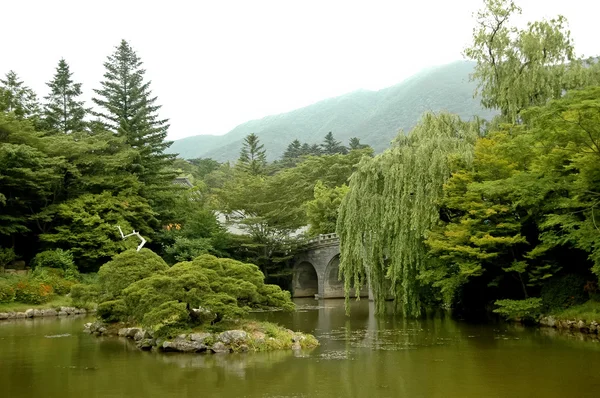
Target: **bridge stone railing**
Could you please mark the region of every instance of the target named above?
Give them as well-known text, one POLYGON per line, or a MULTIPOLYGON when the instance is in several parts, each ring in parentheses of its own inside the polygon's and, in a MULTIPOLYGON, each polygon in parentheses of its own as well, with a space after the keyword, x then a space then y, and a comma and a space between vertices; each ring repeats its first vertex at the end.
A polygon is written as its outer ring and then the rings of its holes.
POLYGON ((299 247, 308 249, 321 246, 327 246, 332 245, 339 244, 339 236, 335 233, 330 233, 328 234, 322 234, 310 239, 304 241, 299 243, 299 247))

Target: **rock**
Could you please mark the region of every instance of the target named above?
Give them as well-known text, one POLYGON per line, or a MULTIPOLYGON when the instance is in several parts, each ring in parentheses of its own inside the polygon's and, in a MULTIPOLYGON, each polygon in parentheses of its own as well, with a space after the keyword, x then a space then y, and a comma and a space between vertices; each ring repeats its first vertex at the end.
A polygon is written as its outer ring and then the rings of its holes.
POLYGON ((211 347, 211 351, 214 353, 229 353, 230 351, 231 350, 227 347, 221 342, 217 342, 211 347))
POLYGON ((129 328, 126 336, 124 337, 133 338, 134 338, 137 333, 141 331, 141 329, 139 328, 129 328))
POLYGON ((141 339, 137 344, 138 348, 139 348, 146 351, 149 350, 153 349, 152 348, 156 343, 157 342, 153 339, 141 339))
POLYGON ((587 332, 588 330, 586 323, 582 320, 579 320, 577 323, 577 327, 579 330, 587 332))
POLYGON ((88 323, 90 322, 84 324, 84 332, 88 333, 92 333, 91 332, 92 323, 88 323))
POLYGON ((8 313, 0 313, 0 320, 3 320, 8 319, 8 313))
POLYGON ((80 308, 79 311, 80 314, 86 314, 87 312, 88 311, 84 308, 80 308))
POLYGON ((67 315, 69 315, 73 313, 73 308, 69 307, 60 307, 60 311, 58 312, 62 312, 66 314, 67 315))
POLYGON ((8 319, 12 319, 16 318, 16 313, 14 312, 10 312, 6 314, 8 315, 7 318, 8 319))
POLYGON ((142 340, 151 338, 151 336, 148 332, 144 330, 141 330, 135 334, 134 337, 133 337, 135 341, 140 341, 142 340))
POLYGON ((556 327, 556 324, 557 322, 555 318, 551 316, 549 316, 545 319, 547 319, 547 326, 552 327, 556 327))
POLYGON ((202 352, 207 350, 207 346, 203 344, 198 342, 185 340, 181 339, 176 339, 172 341, 163 341, 162 346, 163 351, 188 352, 202 352))
POLYGON ((56 310, 52 309, 44 309, 46 310, 42 310, 42 316, 57 316, 58 314, 58 312, 56 310))
POLYGON ((223 343, 227 344, 243 342, 247 340, 248 336, 246 332, 241 330, 229 330, 231 331, 227 331, 220 333, 217 339, 223 343))
POLYGON ((192 341, 196 341, 202 343, 208 338, 212 336, 210 333, 193 333, 191 334, 190 335, 190 340, 192 341))
POLYGON ((299 342, 294 342, 294 343, 291 348, 293 350, 301 350, 302 347, 301 346, 299 342))
POLYGON ((241 344, 243 345, 240 345, 238 349, 240 353, 241 352, 248 352, 249 350, 249 346, 245 344, 241 344))
POLYGON ((129 332, 129 328, 120 328, 118 331, 118 336, 121 337, 127 337, 127 336, 129 332))
POLYGON ((15 314, 15 318, 25 318, 28 316, 23 312, 16 312, 15 314))
POLYGON ((33 312, 33 317, 42 317, 43 315, 43 310, 41 310, 35 309, 33 312))
POLYGON ((62 310, 61 310, 59 311, 58 312, 58 316, 67 316, 68 314, 68 313, 62 310))
POLYGON ((25 314, 27 318, 32 318, 34 315, 34 311, 33 309, 29 309, 25 311, 25 314))
POLYGON ((78 308, 74 308, 72 312, 74 314, 80 314, 80 310, 78 308))
POLYGON ((177 336, 176 339, 177 340, 187 340, 187 335, 185 334, 181 334, 177 336))

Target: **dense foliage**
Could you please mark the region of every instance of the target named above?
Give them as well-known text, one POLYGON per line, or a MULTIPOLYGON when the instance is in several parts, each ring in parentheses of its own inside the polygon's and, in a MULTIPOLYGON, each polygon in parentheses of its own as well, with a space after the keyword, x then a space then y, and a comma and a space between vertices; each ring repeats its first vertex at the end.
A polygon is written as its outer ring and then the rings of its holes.
POLYGON ((137 323, 153 330, 159 335, 172 334, 179 330, 241 317, 252 308, 279 308, 290 310, 294 309, 289 292, 282 291, 278 286, 264 284, 264 276, 257 266, 229 259, 218 258, 210 255, 202 255, 188 262, 180 262, 169 268, 158 256, 149 250, 145 249, 140 252, 130 251, 118 255, 99 269, 99 316, 108 321, 124 321, 137 323))
POLYGON ((441 304, 463 310, 486 309, 495 302, 497 312, 508 317, 533 318, 543 310, 580 303, 589 297, 600 275, 599 237, 595 211, 600 193, 599 142, 600 90, 596 63, 576 59, 564 18, 532 23, 523 31, 509 26, 511 14, 521 11, 510 1, 488 0, 479 14, 472 45, 464 52, 478 63, 473 78, 478 81, 484 107, 501 109, 501 115, 488 124, 462 121, 456 116, 446 114, 428 115, 405 137, 401 135, 391 149, 371 160, 364 160, 350 180, 349 192, 343 200, 338 221, 338 232, 342 241, 340 270, 344 274, 346 291, 369 283, 380 311, 386 298, 392 297, 405 314, 418 315, 427 304, 441 304))

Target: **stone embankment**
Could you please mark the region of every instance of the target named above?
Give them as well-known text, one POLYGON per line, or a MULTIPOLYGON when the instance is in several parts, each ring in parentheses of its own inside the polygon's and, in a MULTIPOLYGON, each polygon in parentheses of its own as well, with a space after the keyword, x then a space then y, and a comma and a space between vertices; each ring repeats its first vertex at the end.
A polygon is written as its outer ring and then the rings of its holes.
POLYGON ((255 332, 249 333, 243 330, 230 330, 219 333, 200 333, 181 334, 172 339, 155 338, 151 332, 135 327, 118 329, 117 333, 112 329, 99 322, 85 324, 85 332, 100 336, 117 336, 135 341, 137 347, 142 350, 155 350, 163 352, 202 353, 226 353, 256 351, 262 351, 274 346, 283 349, 299 350, 303 348, 310 348, 319 344, 311 336, 286 330, 286 341, 279 341, 261 332, 255 332))
POLYGON ((539 319, 539 325, 541 326, 555 328, 560 330, 569 331, 578 331, 587 334, 596 335, 600 336, 600 327, 599 323, 595 321, 575 320, 560 320, 555 318, 551 316, 545 316, 539 319))
POLYGON ((87 310, 83 308, 67 307, 62 307, 54 309, 29 309, 23 312, 0 312, 0 320, 15 319, 19 319, 39 317, 48 317, 65 316, 85 314, 95 312, 94 310, 87 310))

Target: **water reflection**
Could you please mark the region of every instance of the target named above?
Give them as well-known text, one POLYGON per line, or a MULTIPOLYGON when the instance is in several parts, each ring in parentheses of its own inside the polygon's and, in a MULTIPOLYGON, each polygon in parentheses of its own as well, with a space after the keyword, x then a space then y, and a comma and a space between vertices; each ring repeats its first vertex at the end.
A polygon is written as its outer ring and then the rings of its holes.
POLYGON ((313 333, 320 339, 322 345, 313 351, 220 355, 166 354, 139 351, 130 341, 113 338, 98 338, 81 333, 84 324, 89 318, 30 319, 0 322, 0 384, 3 397, 196 397, 421 397, 594 396, 600 384, 600 344, 579 334, 560 334, 551 329, 535 329, 503 324, 491 325, 460 323, 444 315, 411 321, 397 315, 375 316, 372 304, 366 300, 352 303, 351 317, 344 316, 343 300, 309 300, 298 300, 298 311, 293 313, 274 312, 252 314, 256 318, 272 321, 291 328, 313 333))

